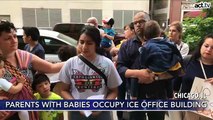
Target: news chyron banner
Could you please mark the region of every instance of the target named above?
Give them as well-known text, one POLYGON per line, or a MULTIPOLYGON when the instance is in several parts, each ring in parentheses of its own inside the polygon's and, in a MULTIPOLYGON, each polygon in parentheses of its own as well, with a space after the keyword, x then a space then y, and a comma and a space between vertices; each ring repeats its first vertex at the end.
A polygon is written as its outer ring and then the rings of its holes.
POLYGON ((114 110, 133 111, 158 111, 179 110, 183 111, 184 110, 191 110, 196 111, 198 110, 207 108, 209 104, 208 101, 198 100, 1 100, 0 103, 0 110, 11 111, 25 110, 36 111, 46 111, 50 110, 52 111, 56 110, 77 111, 87 110, 94 111, 110 111, 114 110))

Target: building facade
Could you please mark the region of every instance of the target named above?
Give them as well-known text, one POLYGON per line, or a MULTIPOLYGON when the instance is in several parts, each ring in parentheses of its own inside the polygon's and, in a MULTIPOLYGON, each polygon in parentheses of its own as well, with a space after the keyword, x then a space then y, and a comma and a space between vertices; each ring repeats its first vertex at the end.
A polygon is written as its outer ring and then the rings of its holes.
POLYGON ((77 23, 85 23, 87 19, 92 16, 96 17, 101 25, 102 18, 108 17, 112 17, 115 19, 115 23, 114 28, 122 29, 124 25, 125 25, 131 22, 136 12, 140 11, 144 11, 149 12, 149 0, 119 0, 115 1, 107 0, 69 0, 33 0, 29 1, 23 0, 15 0, 13 1, 0 1, 1 6, 0 9, 0 19, 6 19, 12 21, 16 27, 31 26, 35 26, 41 28, 46 28, 50 29, 57 23, 68 23, 72 22, 77 23))

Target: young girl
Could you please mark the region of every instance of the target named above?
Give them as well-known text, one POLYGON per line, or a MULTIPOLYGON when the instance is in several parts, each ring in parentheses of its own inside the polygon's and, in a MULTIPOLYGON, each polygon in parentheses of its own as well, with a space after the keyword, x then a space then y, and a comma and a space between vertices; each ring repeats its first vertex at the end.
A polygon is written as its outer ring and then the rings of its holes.
MULTIPOLYGON (((122 82, 120 77, 113 64, 112 61, 102 55, 100 55, 100 50, 99 52, 100 46, 101 38, 99 30, 93 26, 85 26, 87 27, 83 28, 80 36, 79 41, 77 48, 79 50, 80 54, 79 56, 73 57, 69 59, 63 67, 61 71, 60 70, 59 78, 62 82, 62 87, 60 89, 61 96, 65 99, 86 99, 91 96, 96 95, 102 95, 106 96, 102 99, 115 99, 117 96, 118 91, 117 88, 122 82), (86 63, 82 61, 82 58, 80 58, 80 56, 86 59, 89 62, 99 69, 102 73, 102 75, 94 70, 93 68, 89 67, 86 63), (103 78, 104 74, 106 78, 106 79, 103 78)), ((71 120, 111 120, 110 112, 108 111, 104 111, 92 112, 92 114, 88 117, 85 116, 84 113, 76 111, 72 111, 71 114, 71 120)))

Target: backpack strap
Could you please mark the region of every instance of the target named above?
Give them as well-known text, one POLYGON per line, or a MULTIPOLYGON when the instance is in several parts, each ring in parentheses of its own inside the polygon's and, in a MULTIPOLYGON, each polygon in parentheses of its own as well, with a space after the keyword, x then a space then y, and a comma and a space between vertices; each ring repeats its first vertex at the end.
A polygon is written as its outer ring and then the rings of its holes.
POLYGON ((16 52, 16 56, 20 67, 22 69, 27 69, 32 59, 32 54, 29 53, 25 51, 21 50, 17 50, 16 52))

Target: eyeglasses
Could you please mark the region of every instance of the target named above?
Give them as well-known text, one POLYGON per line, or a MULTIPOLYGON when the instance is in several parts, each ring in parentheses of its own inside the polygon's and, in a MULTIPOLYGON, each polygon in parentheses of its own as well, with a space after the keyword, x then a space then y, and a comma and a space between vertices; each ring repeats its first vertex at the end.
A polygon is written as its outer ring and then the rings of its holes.
POLYGON ((134 21, 133 24, 136 25, 139 23, 139 24, 143 24, 147 21, 143 20, 138 20, 140 21, 134 21))

